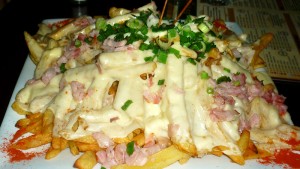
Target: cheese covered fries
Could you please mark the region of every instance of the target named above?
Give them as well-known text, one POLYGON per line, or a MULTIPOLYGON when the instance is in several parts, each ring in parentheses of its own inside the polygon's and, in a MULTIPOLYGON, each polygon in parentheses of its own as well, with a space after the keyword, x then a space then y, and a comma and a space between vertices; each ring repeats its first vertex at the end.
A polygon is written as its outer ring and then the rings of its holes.
POLYGON ((279 94, 271 78, 264 71, 258 71, 265 65, 259 54, 274 37, 270 32, 251 44, 247 43, 244 35, 237 35, 227 28, 225 23, 220 20, 211 21, 208 16, 190 16, 175 23, 169 20, 163 20, 159 25, 159 13, 154 2, 132 11, 125 9, 116 9, 109 19, 86 16, 65 20, 50 24, 41 23, 37 34, 32 36, 25 31, 25 38, 30 51, 30 57, 36 65, 34 76, 17 94, 13 107, 15 111, 27 117, 18 121, 16 126, 20 128, 18 136, 31 132, 31 136, 20 139, 15 137, 14 148, 23 150, 51 143, 46 155, 46 159, 52 159, 68 147, 73 155, 82 154, 75 163, 76 168, 92 168, 99 162, 103 168, 164 168, 178 161, 183 164, 190 158, 200 158, 208 154, 228 156, 233 162, 243 165, 247 159, 256 159, 272 155, 278 149, 299 149, 299 145, 295 145, 289 140, 299 140, 299 128, 294 126, 284 103, 285 98, 279 94))

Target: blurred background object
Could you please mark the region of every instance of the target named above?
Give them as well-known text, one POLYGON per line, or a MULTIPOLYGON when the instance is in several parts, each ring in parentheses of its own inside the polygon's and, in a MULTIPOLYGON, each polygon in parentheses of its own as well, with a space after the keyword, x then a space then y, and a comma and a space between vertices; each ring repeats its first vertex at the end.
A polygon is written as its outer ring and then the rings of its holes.
POLYGON ((0 0, 0 10, 3 9, 4 6, 8 3, 9 3, 10 0, 0 0))

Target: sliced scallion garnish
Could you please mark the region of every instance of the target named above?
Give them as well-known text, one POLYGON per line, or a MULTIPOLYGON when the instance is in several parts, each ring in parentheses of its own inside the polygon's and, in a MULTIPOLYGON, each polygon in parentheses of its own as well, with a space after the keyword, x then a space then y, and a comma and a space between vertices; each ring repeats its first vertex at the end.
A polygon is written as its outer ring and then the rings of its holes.
POLYGON ((134 141, 132 141, 128 143, 126 149, 126 151, 129 156, 133 154, 134 150, 134 141))
POLYGON ((165 81, 166 80, 162 79, 158 81, 158 85, 163 85, 165 81))
POLYGON ((123 105, 121 108, 122 110, 126 111, 128 108, 133 102, 132 100, 127 100, 123 105))
POLYGON ((208 79, 209 77, 208 73, 204 71, 201 71, 201 75, 200 73, 201 79, 208 79))

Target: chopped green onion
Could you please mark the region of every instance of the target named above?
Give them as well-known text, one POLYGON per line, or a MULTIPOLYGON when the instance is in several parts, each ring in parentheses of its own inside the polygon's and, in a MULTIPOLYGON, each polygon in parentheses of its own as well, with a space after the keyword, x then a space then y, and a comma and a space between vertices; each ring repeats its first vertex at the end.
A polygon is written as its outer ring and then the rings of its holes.
POLYGON ((97 30, 106 30, 107 24, 106 25, 106 20, 103 18, 97 18, 95 25, 97 30))
POLYGON ((60 72, 63 73, 66 71, 65 64, 67 63, 62 63, 60 66, 60 72))
POLYGON ((180 52, 180 51, 176 49, 171 47, 171 48, 168 49, 168 51, 170 54, 174 54, 177 58, 180 58, 181 57, 180 52))
POLYGON ((129 28, 135 29, 139 29, 143 27, 144 25, 144 24, 141 20, 137 19, 131 19, 127 21, 126 24, 129 28))
POLYGON ((203 23, 203 22, 205 18, 206 17, 200 17, 202 18, 197 18, 193 20, 194 23, 199 24, 203 23))
POLYGON ((162 79, 158 81, 158 85, 163 85, 165 81, 166 80, 162 79))
POLYGON ((139 48, 141 51, 147 50, 149 48, 147 44, 143 43, 142 43, 139 48))
POLYGON ((240 86, 240 81, 238 80, 236 81, 234 81, 233 84, 235 86, 240 86))
POLYGON ((208 26, 204 23, 202 23, 198 25, 198 29, 204 33, 208 33, 210 30, 208 26))
POLYGON ((177 37, 176 36, 177 33, 175 29, 169 29, 168 32, 168 36, 171 38, 177 37))
POLYGON ((114 38, 115 41, 119 42, 125 39, 124 34, 122 33, 117 33, 114 38))
POLYGON ((141 27, 140 32, 144 35, 146 35, 148 32, 148 28, 145 24, 143 27, 142 25, 142 29, 141 27))
POLYGON ((218 83, 216 84, 219 84, 223 82, 230 82, 231 81, 230 77, 226 76, 222 76, 218 78, 216 82, 218 83))
POLYGON ((227 68, 224 68, 224 72, 225 71, 229 73, 231 72, 231 70, 227 68))
POLYGON ((80 40, 76 39, 74 43, 75 47, 79 48, 81 45, 82 44, 80 40))
POLYGON ((100 169, 107 169, 104 167, 102 165, 100 169))
POLYGON ((207 88, 207 93, 209 94, 213 94, 214 93, 214 89, 210 87, 207 88))
POLYGON ((89 39, 88 37, 84 39, 84 42, 88 43, 86 44, 91 44, 91 42, 92 42, 90 38, 89 39))
POLYGON ((167 58, 168 56, 166 52, 161 50, 159 50, 157 56, 157 61, 161 63, 166 64, 167 58))
POLYGON ((126 111, 128 108, 133 102, 132 100, 127 100, 121 108, 122 110, 126 111))
POLYGON ((208 73, 204 71, 202 71, 201 74, 201 79, 208 79, 209 77, 208 73))
POLYGON ((154 59, 154 57, 150 56, 149 57, 145 57, 144 60, 146 62, 152 62, 154 59))
POLYGON ((128 143, 126 149, 126 151, 128 155, 132 155, 134 151, 134 141, 132 141, 128 143))
POLYGON ((187 61, 192 64, 195 65, 196 65, 196 63, 194 59, 190 58, 188 58, 187 61))

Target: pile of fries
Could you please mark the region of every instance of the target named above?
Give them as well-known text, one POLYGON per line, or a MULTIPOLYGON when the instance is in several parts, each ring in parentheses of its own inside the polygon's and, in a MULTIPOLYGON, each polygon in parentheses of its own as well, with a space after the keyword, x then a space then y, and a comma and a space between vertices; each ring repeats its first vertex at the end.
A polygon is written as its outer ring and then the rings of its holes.
MULTIPOLYGON (((13 140, 12 148, 23 150, 39 147, 43 145, 50 144, 46 154, 45 159, 49 160, 57 156, 65 149, 69 149, 71 154, 75 156, 80 154, 74 165, 76 168, 85 169, 92 169, 99 161, 96 153, 100 151, 105 151, 106 148, 99 145, 98 140, 93 137, 93 133, 87 134, 73 138, 68 136, 62 137, 57 131, 61 125, 56 119, 59 113, 48 105, 53 102, 47 103, 40 99, 33 100, 38 94, 33 92, 44 93, 43 76, 47 70, 63 56, 66 51, 65 48, 72 43, 76 45, 74 38, 92 31, 96 27, 95 23, 78 25, 78 18, 73 18, 50 24, 40 23, 38 31, 36 35, 32 36, 26 32, 24 34, 30 53, 30 57, 36 66, 34 79, 26 84, 25 88, 21 90, 12 106, 17 113, 26 116, 16 122, 16 127, 20 129, 15 133, 13 140), (25 100, 38 101, 37 107, 30 107, 25 100), (34 90, 28 86, 35 83, 40 83, 38 90, 34 90), (25 137, 23 136, 31 132, 30 136, 25 137)), ((253 159, 257 159, 272 155, 273 147, 282 148, 290 148, 298 150, 300 145, 289 145, 288 140, 292 138, 299 140, 298 134, 300 131, 298 127, 293 126, 288 113, 286 113, 278 123, 270 128, 264 127, 262 123, 258 128, 263 130, 253 130, 245 128, 240 132, 236 140, 231 140, 236 146, 237 154, 227 153, 230 149, 228 146, 218 145, 206 151, 202 152, 197 151, 197 147, 191 142, 178 143, 175 137, 170 139, 166 147, 148 157, 148 161, 142 166, 132 166, 125 164, 116 165, 111 167, 116 169, 121 168, 164 168, 176 162, 183 164, 193 157, 201 157, 207 154, 212 154, 218 156, 226 155, 234 162, 243 166, 246 160, 253 159), (273 130, 272 134, 268 133, 267 130, 273 130), (261 136, 263 139, 258 142, 261 136)), ((265 90, 277 90, 271 79, 265 72, 255 72, 255 69, 260 68, 265 66, 263 61, 259 55, 262 50, 267 47, 273 37, 270 33, 260 37, 262 38, 251 46, 254 51, 248 62, 247 68, 255 78, 263 81, 265 90)), ((137 127, 124 137, 112 138, 114 144, 129 143, 134 142, 137 146, 142 147, 147 143, 144 128, 137 127)), ((76 67, 87 65, 97 65, 98 56, 105 52, 95 46, 92 50, 92 54, 80 56, 80 60, 73 64, 64 64, 66 72, 76 67)), ((113 8, 110 12, 111 19, 106 20, 106 23, 113 25, 123 23, 135 16, 130 10, 119 8, 113 8)), ((216 54, 219 51, 215 48, 208 52, 208 58, 204 64, 209 67, 214 64, 220 64, 221 60, 216 54)), ((80 116, 69 128, 71 132, 76 133, 77 130, 85 130, 85 121, 80 116)), ((224 22, 218 20, 220 27, 214 27, 215 31, 224 33, 224 36, 231 36, 232 32, 226 28, 224 22)), ((50 81, 47 90, 53 90, 52 93, 57 93, 61 90, 62 81, 57 82, 50 81)), ((106 88, 109 96, 116 97, 119 83, 116 81, 106 88)), ((156 68, 156 64, 150 66, 151 62, 146 64, 152 69, 141 75, 142 80, 152 78, 149 72, 156 68)), ((154 10, 153 3, 140 8, 141 11, 154 10)), ((194 52, 189 49, 183 50, 190 58, 195 59, 194 52)), ((223 123, 215 122, 214 126, 217 128, 222 128, 223 123)), ((224 44, 228 46, 233 45, 230 40, 224 40, 224 44)), ((227 53, 235 61, 232 51, 228 50, 227 53)), ((66 75, 60 66, 62 72, 56 78, 66 75)), ((266 109, 260 108, 256 110, 268 113, 266 109)), ((224 139, 231 139, 229 135, 224 134, 224 139)), ((258 100, 256 108, 260 106, 262 100, 258 100)), ((119 72, 111 72, 118 74, 125 69, 120 69, 119 72)), ((277 112, 276 108, 271 107, 273 112, 277 112)), ((117 120, 117 118, 111 118, 110 122, 117 120)), ((87 39, 94 43, 94 39, 87 39)), ((145 71, 149 67, 143 66, 145 71)), ((125 111, 127 107, 123 107, 121 108, 125 111)), ((98 66, 99 72, 103 71, 98 66)), ((179 94, 181 89, 177 89, 179 94)), ((52 99, 55 97, 48 95, 52 99)))

